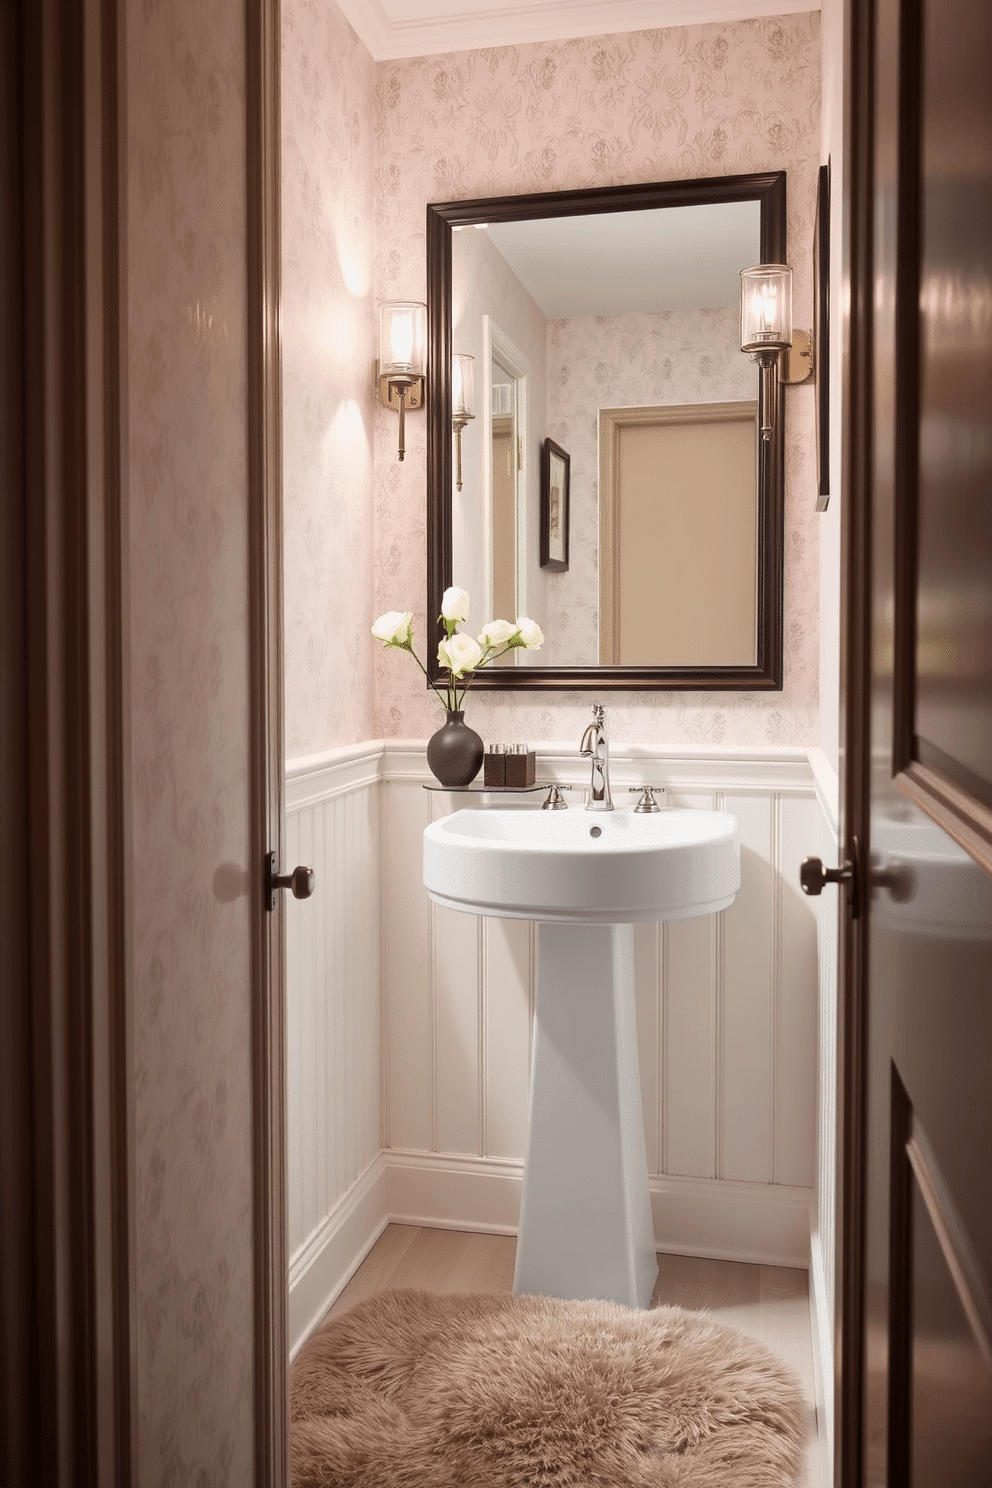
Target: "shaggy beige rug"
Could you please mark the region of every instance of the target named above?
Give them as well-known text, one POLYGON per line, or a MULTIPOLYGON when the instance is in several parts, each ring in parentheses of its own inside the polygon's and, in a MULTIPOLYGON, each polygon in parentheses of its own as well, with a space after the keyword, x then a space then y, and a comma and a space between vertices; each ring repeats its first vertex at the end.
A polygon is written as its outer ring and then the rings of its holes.
POLYGON ((699 1314, 668 1306, 643 1312, 604 1302, 574 1302, 528 1296, 442 1296, 413 1291, 380 1293, 333 1320, 311 1339, 295 1362, 291 1377, 292 1480, 295 1488, 688 1488, 789 1488, 797 1482, 804 1429, 802 1396, 796 1376, 764 1346, 699 1314))

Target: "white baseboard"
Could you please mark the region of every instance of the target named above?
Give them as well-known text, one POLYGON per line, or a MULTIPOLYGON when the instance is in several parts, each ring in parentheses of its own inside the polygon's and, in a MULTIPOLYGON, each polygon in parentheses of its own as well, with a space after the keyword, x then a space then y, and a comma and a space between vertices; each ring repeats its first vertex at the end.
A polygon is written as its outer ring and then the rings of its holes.
MULTIPOLYGON (((671 1253, 807 1269, 809 1254, 809 1189, 794 1187, 659 1176, 650 1180, 656 1248, 671 1253)), ((508 1234, 517 1233, 523 1165, 519 1162, 389 1150, 385 1152, 387 1211, 390 1222, 508 1234)))
MULTIPOLYGON (((488 1233, 517 1234, 523 1166, 520 1161, 472 1158, 390 1150, 379 1154, 291 1262, 289 1282, 289 1357, 294 1359, 389 1222, 488 1233)), ((809 1191, 804 1188, 656 1176, 650 1181, 656 1247, 663 1252, 805 1269, 809 1263, 809 1191)))
POLYGON ((715 1259, 807 1269, 809 1254, 809 1189, 800 1187, 678 1177, 657 1176, 650 1181, 656 1248, 661 1251, 715 1259))
POLYGON ((391 1222, 469 1231, 515 1235, 518 1229, 523 1167, 522 1161, 455 1157, 447 1154, 427 1154, 393 1149, 383 1153, 387 1171, 387 1213, 391 1222))
POLYGON ((294 1358, 364 1259, 388 1223, 386 1203, 386 1169, 380 1152, 356 1181, 340 1203, 291 1261, 289 1276, 289 1313, 288 1324, 290 1359, 294 1358))

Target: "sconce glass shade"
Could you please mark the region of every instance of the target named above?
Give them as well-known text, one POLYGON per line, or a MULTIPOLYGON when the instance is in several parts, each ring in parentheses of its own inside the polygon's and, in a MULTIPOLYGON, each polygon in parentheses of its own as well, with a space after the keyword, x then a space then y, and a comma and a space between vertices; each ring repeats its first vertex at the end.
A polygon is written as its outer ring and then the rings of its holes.
POLYGON ((470 419, 474 417, 474 357, 469 354, 461 354, 455 353, 452 362, 452 413, 453 419, 461 418, 470 419))
POLYGON ((379 336, 379 375, 388 378, 419 378, 425 374, 426 305, 420 302, 384 302, 380 307, 379 336))
POLYGON ((792 270, 788 265, 766 264, 745 269, 740 272, 741 286, 741 350, 755 355, 764 351, 775 354, 791 345, 792 333, 792 270))

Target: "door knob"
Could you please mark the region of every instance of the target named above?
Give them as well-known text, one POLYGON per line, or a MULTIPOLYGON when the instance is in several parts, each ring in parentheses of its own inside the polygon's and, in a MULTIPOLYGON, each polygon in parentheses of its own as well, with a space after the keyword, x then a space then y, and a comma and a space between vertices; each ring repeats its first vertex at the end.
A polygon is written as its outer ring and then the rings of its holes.
POLYGON ((807 857, 800 865, 799 875, 802 891, 809 896, 819 896, 827 883, 837 883, 848 882, 853 879, 854 871, 853 863, 847 860, 835 869, 824 868, 822 861, 819 857, 807 857))
POLYGON ((314 870, 307 865, 299 865, 289 874, 278 874, 277 869, 277 854, 273 852, 268 855, 266 879, 267 903, 269 911, 275 911, 277 901, 276 897, 278 889, 290 889, 295 899, 307 899, 313 894, 316 880, 314 870))

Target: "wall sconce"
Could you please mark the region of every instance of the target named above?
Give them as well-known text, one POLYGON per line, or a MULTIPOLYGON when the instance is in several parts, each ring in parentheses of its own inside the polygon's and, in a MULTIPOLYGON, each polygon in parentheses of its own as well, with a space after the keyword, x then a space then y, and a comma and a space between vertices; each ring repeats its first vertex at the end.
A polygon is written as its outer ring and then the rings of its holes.
POLYGON ((461 433, 466 424, 475 417, 473 409, 474 399, 474 359, 472 355, 455 353, 452 362, 452 421, 455 437, 456 463, 455 472, 457 490, 462 490, 462 460, 461 433))
POLYGON ((375 384, 381 404, 399 412, 398 459, 403 462, 405 451, 405 411, 423 406, 425 379, 426 305, 420 302, 385 302, 380 307, 378 357, 375 367, 375 384))
POLYGON ((778 383, 802 383, 812 374, 812 335, 807 332, 792 330, 792 271, 789 265, 766 264, 741 270, 741 349, 762 367, 764 420, 761 431, 763 440, 771 439, 778 383))

